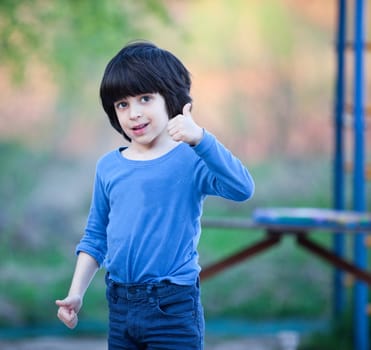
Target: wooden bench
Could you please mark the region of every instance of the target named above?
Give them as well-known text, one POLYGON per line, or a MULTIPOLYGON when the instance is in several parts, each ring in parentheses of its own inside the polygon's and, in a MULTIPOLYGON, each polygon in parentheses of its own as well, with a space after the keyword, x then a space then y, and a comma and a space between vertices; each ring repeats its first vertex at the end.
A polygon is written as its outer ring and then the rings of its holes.
POLYGON ((265 209, 257 209, 251 219, 244 219, 228 218, 220 219, 204 218, 202 222, 202 227, 213 228, 221 228, 251 230, 260 230, 265 231, 265 237, 256 243, 249 245, 227 257, 221 260, 203 268, 200 275, 202 281, 234 265, 265 251, 279 243, 284 235, 290 235, 295 237, 298 245, 304 248, 313 254, 323 259, 334 266, 348 272, 357 279, 362 280, 371 286, 371 273, 358 267, 353 263, 338 255, 328 248, 323 246, 309 238, 309 234, 317 231, 325 231, 336 234, 343 233, 350 234, 367 233, 371 233, 371 213, 360 213, 349 211, 339 211, 323 209, 309 208, 269 208, 265 209))

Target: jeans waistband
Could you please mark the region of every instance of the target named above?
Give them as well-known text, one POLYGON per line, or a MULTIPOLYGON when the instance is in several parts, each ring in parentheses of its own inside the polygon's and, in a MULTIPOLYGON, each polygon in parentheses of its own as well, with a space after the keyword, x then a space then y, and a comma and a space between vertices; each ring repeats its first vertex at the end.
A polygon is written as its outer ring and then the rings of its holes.
POLYGON ((125 298, 129 300, 138 299, 148 298, 148 296, 167 296, 178 293, 183 290, 185 291, 195 287, 198 284, 192 285, 178 285, 166 280, 160 282, 150 283, 119 283, 114 281, 109 278, 109 274, 106 274, 106 284, 108 289, 117 296, 125 298))

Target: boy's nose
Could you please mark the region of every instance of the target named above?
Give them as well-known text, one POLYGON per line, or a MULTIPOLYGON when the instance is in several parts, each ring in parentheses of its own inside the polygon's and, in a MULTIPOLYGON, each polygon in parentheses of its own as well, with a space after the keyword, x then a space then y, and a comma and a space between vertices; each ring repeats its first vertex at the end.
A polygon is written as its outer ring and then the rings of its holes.
POLYGON ((135 120, 139 118, 140 116, 141 118, 141 112, 140 108, 133 106, 131 106, 130 111, 130 119, 135 120))

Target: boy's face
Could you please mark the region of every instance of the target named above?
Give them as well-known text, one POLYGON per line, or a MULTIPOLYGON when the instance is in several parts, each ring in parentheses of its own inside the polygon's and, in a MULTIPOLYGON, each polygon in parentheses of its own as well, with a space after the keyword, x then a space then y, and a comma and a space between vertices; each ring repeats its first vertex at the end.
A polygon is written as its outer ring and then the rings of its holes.
POLYGON ((169 137, 167 129, 169 118, 163 96, 158 93, 150 93, 133 96, 135 97, 130 96, 115 102, 114 105, 117 116, 121 127, 125 133, 131 140, 131 146, 145 146, 146 148, 154 146, 157 142, 169 137))

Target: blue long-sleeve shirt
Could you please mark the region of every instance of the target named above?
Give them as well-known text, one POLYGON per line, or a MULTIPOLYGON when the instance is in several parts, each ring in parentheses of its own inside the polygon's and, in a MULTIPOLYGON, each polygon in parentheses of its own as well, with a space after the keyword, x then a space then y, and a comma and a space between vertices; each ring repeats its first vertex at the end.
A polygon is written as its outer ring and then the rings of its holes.
POLYGON ((191 147, 187 144, 181 143, 165 155, 155 159, 143 161, 126 159, 122 156, 119 148, 102 157, 97 164, 92 202, 84 235, 76 249, 77 254, 82 251, 92 256, 99 265, 103 264, 114 281, 122 283, 147 283, 168 280, 177 284, 189 285, 195 282, 200 271, 197 248, 201 231, 202 204, 207 195, 215 195, 240 202, 251 197, 254 190, 254 183, 248 171, 237 158, 230 153, 213 135, 205 131, 203 138, 197 146, 191 147))

